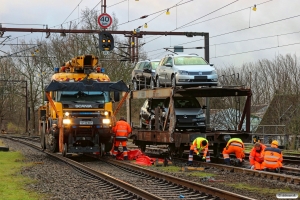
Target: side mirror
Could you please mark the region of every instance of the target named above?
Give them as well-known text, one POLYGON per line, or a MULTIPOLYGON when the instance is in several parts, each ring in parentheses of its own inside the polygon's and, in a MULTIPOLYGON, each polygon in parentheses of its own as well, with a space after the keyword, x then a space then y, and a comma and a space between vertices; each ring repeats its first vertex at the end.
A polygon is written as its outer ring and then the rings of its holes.
POLYGON ((202 109, 206 109, 207 107, 208 106, 204 105, 203 104, 202 109))
POLYGON ((118 91, 114 91, 114 101, 116 102, 120 101, 120 93, 118 91))

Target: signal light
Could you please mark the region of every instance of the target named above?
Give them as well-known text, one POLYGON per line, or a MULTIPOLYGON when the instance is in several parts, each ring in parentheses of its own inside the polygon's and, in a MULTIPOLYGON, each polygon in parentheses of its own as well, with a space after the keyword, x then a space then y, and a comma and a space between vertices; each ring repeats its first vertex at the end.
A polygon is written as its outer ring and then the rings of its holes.
POLYGON ((103 31, 99 34, 99 47, 101 51, 110 51, 114 49, 114 39, 112 35, 109 32, 103 31))

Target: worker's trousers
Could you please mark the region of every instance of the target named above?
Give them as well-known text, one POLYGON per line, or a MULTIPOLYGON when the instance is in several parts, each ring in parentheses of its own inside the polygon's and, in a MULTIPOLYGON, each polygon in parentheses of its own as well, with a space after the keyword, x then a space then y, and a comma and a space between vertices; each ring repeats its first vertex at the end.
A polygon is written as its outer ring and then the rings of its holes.
POLYGON ((124 160, 127 160, 128 158, 127 149, 126 144, 127 146, 127 141, 123 141, 115 140, 114 146, 114 150, 113 155, 116 156, 118 152, 118 148, 120 145, 120 143, 123 148, 123 154, 124 160))

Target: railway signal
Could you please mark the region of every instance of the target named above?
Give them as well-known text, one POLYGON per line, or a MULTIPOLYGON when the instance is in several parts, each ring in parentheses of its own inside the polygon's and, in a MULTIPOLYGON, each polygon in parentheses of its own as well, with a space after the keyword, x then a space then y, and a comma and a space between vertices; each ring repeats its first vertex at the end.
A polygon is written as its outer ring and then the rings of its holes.
POLYGON ((101 51, 110 51, 114 49, 114 40, 113 36, 108 32, 104 31, 99 34, 99 47, 101 51))

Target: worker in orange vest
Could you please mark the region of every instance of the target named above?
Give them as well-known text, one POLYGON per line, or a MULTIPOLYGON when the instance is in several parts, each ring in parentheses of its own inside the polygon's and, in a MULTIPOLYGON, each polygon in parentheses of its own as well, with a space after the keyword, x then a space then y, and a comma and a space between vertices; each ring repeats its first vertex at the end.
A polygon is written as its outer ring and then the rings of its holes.
POLYGON ((229 154, 234 153, 235 153, 236 157, 238 161, 237 165, 238 164, 241 164, 245 156, 244 151, 244 144, 240 138, 231 138, 227 143, 226 147, 224 148, 222 153, 224 158, 224 161, 226 165, 230 165, 230 159, 229 154))
POLYGON ((264 168, 262 164, 264 160, 264 158, 262 154, 266 146, 258 142, 256 142, 250 153, 249 158, 250 163, 251 167, 251 169, 256 170, 263 170, 264 168))
POLYGON ((210 162, 210 155, 208 151, 208 140, 202 137, 197 137, 192 143, 192 145, 190 147, 190 151, 188 160, 188 164, 191 165, 193 162, 193 155, 194 151, 199 157, 200 153, 199 151, 203 152, 203 156, 202 159, 205 160, 207 161, 205 162, 210 162))
POLYGON ((126 121, 124 117, 120 117, 120 120, 116 122, 116 124, 112 129, 115 134, 114 149, 113 154, 114 158, 117 154, 119 145, 121 144, 123 148, 123 154, 124 160, 126 160, 128 159, 127 150, 127 146, 126 148, 127 143, 127 139, 128 135, 132 132, 132 128, 131 127, 126 121))
POLYGON ((264 160, 263 164, 264 170, 268 170, 269 169, 277 171, 275 172, 280 172, 280 168, 282 167, 283 156, 281 151, 278 147, 278 141, 274 140, 273 140, 270 147, 265 148, 264 152, 262 153, 264 158, 264 160))

